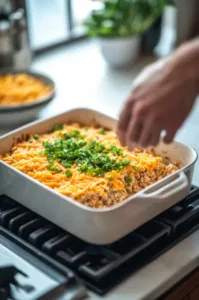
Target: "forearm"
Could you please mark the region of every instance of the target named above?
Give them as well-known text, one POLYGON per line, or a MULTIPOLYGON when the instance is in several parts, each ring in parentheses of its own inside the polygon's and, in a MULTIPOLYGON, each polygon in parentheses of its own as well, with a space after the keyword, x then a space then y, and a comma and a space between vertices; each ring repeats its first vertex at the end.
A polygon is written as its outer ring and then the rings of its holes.
POLYGON ((199 94, 199 38, 198 38, 184 44, 177 49, 171 57, 170 60, 172 66, 177 68, 179 73, 179 69, 180 70, 180 74, 184 79, 185 81, 189 80, 189 81, 193 82, 197 89, 197 90, 199 94))
POLYGON ((143 70, 134 83, 133 90, 130 94, 120 115, 117 131, 121 144, 132 150, 135 145, 140 145, 144 148, 150 146, 156 146, 159 142, 162 131, 167 132, 163 140, 167 143, 172 141, 177 131, 182 125, 192 110, 194 103, 199 92, 199 38, 179 47, 172 55, 163 60, 161 60, 143 70))

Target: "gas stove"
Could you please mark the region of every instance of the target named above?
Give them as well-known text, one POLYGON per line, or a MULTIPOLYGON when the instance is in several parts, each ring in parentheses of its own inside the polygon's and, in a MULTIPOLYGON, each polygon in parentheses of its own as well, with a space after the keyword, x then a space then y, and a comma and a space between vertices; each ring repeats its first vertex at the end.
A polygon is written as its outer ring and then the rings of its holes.
POLYGON ((178 243, 183 239, 199 228, 199 188, 193 186, 188 197, 127 236, 120 240, 108 246, 97 246, 86 243, 51 223, 18 203, 14 200, 9 198, 5 195, 0 195, 0 300, 9 300, 64 299, 71 300, 85 298, 89 290, 103 296, 122 281, 178 243))

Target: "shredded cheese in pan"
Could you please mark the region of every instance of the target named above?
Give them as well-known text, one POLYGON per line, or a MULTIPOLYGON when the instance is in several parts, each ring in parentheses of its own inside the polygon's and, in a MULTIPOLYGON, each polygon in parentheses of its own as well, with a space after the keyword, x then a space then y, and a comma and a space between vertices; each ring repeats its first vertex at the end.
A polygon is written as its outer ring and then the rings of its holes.
POLYGON ((42 97, 50 93, 51 91, 51 87, 44 84, 43 82, 38 79, 28 75, 24 74, 10 74, 8 75, 0 76, 0 106, 7 106, 20 105, 38 101, 42 97))
POLYGON ((64 195, 65 195, 87 206, 97 208, 105 208, 121 202, 131 195, 143 189, 177 170, 179 165, 169 162, 164 164, 164 159, 151 153, 137 149, 133 152, 129 152, 126 148, 121 147, 114 131, 107 130, 93 126, 83 127, 80 124, 74 123, 69 125, 55 126, 50 133, 30 135, 26 140, 19 142, 14 145, 9 153, 5 153, 0 156, 1 160, 45 185, 64 195))

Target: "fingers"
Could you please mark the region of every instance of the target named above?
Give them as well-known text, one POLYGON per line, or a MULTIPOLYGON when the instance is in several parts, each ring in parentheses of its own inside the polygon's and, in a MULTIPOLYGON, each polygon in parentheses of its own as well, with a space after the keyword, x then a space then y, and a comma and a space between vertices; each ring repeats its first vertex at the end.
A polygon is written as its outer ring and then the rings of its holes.
POLYGON ((150 146, 157 146, 158 142, 159 143, 161 131, 160 127, 156 124, 149 123, 143 131, 142 135, 140 139, 140 143, 143 148, 146 148, 150 146))
POLYGON ((132 117, 132 113, 136 98, 138 97, 134 95, 136 95, 140 93, 138 92, 142 89, 139 86, 138 87, 134 87, 123 108, 120 114, 119 119, 116 130, 120 142, 122 146, 125 146, 126 144, 126 134, 128 126, 132 117))
POLYGON ((155 146, 153 147, 157 146, 160 140, 160 138, 162 130, 159 128, 158 129, 154 130, 156 129, 153 130, 153 135, 151 139, 151 145, 149 146, 155 146))
POLYGON ((132 116, 132 118, 129 124, 127 131, 125 141, 126 139, 126 144, 129 150, 132 151, 133 149, 135 144, 139 144, 140 136, 142 132, 143 128, 143 120, 132 116))
MULTIPOLYGON (((161 125, 154 121, 154 118, 150 117, 151 118, 144 117, 144 110, 141 110, 143 114, 142 116, 139 110, 136 115, 131 107, 131 113, 128 114, 128 122, 130 123, 125 122, 125 131, 123 128, 123 145, 126 145, 131 152, 134 149, 135 145, 141 146, 142 148, 146 148, 150 146, 155 146, 159 143, 160 137, 162 130, 161 125)), ((173 140, 175 136, 176 132, 176 130, 172 130, 174 131, 167 131, 167 133, 164 138, 164 142, 167 143, 171 143, 173 140)))
MULTIPOLYGON (((130 152, 132 151, 136 145, 141 147, 146 148, 150 146, 156 146, 159 142, 162 129, 161 125, 151 109, 147 106, 135 101, 133 105, 130 101, 124 108, 120 116, 120 121, 118 127, 119 139, 123 146, 127 146, 130 152)), ((165 142, 169 143, 174 139, 175 133, 170 131, 165 137, 165 142)))
MULTIPOLYGON (((143 126, 143 123, 137 123, 137 125, 135 119, 134 122, 130 123, 129 128, 128 139, 128 143, 127 145, 130 152, 134 149, 135 144, 142 147, 142 148, 146 148, 150 146, 157 146, 160 140, 160 138, 162 130, 157 125, 151 126, 153 124, 148 123, 148 126, 143 126), (131 136, 132 138, 129 137, 131 136)), ((172 131, 174 132, 167 132, 167 133, 164 138, 164 142, 168 144, 172 142, 175 136, 176 132, 172 131)))
POLYGON ((158 143, 160 138, 161 130, 162 132, 160 125, 155 119, 154 117, 152 119, 152 117, 147 120, 146 119, 146 124, 144 128, 143 129, 139 142, 141 146, 145 148, 151 146, 156 146, 158 143))
POLYGON ((119 117, 119 120, 117 126, 117 132, 119 140, 122 146, 125 146, 126 142, 125 137, 125 133, 127 129, 129 122, 131 118, 131 115, 133 103, 132 103, 130 98, 129 98, 126 103, 119 117))
POLYGON ((175 136, 176 132, 177 131, 174 131, 168 132, 168 130, 164 138, 164 142, 167 144, 171 143, 173 140, 175 136))

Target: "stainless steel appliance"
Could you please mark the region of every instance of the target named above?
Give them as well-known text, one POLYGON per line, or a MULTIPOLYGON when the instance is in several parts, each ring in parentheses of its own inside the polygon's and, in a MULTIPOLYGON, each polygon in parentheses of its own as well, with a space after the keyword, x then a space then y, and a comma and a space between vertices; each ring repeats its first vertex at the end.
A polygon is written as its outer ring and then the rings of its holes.
POLYGON ((30 68, 31 60, 31 51, 29 43, 27 25, 26 18, 23 10, 20 9, 12 13, 8 13, 2 10, 0 12, 0 69, 7 68, 12 68, 13 70, 26 69, 30 68))

